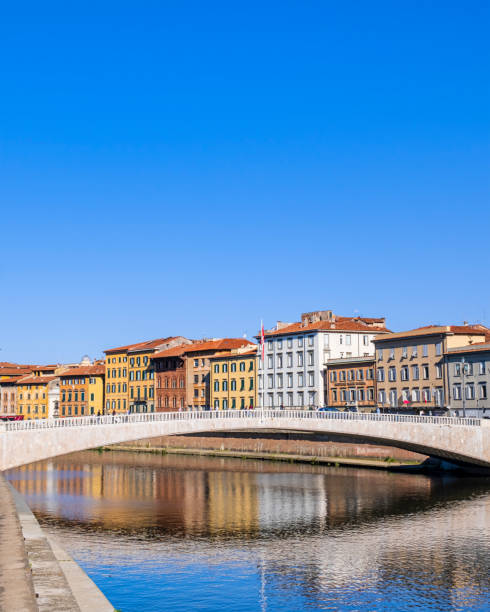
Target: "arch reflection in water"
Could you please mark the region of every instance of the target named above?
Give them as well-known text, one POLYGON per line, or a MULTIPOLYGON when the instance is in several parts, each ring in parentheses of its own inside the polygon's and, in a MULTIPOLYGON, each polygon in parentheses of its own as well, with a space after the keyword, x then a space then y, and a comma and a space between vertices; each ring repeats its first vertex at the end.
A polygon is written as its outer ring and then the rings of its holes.
POLYGON ((488 480, 436 478, 362 470, 184 456, 86 452, 13 470, 9 476, 44 525, 59 537, 116 605, 124 610, 194 609, 289 609, 318 608, 370 610, 377 609, 406 609, 413 606, 438 609, 486 609, 489 600, 490 540, 490 486, 488 480))

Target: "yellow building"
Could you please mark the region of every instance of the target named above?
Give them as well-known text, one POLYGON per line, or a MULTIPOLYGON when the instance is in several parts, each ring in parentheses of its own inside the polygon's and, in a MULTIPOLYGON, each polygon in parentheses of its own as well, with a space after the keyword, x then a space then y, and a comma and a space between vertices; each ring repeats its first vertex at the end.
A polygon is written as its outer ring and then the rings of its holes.
POLYGON ((215 409, 246 409, 255 407, 257 400, 257 353, 256 348, 251 350, 247 347, 216 355, 210 359, 211 367, 210 378, 211 400, 211 407, 215 409))
POLYGON ((15 384, 17 389, 16 400, 17 404, 16 409, 16 414, 23 416, 24 420, 37 419, 42 419, 57 416, 58 403, 59 397, 59 378, 57 374, 62 371, 64 367, 54 366, 32 366, 32 373, 19 379, 15 384))
POLYGON ((153 412, 155 408, 155 396, 154 366, 150 358, 155 352, 171 348, 180 344, 191 343, 185 337, 178 336, 147 341, 106 350, 105 371, 105 413, 148 412, 153 412))
POLYGON ((104 412, 104 386, 105 366, 99 362, 98 363, 87 365, 83 365, 69 369, 60 374, 60 396, 58 413, 60 417, 102 415, 104 412))

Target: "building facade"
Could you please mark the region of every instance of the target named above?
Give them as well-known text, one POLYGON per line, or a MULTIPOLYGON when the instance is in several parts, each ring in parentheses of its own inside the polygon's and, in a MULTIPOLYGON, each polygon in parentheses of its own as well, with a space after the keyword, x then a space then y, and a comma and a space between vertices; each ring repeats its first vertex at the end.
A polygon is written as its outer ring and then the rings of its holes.
POLYGON ((325 379, 326 385, 326 405, 342 409, 350 408, 361 411, 373 411, 376 406, 376 388, 375 365, 374 357, 359 357, 355 358, 332 359, 327 362, 327 366, 325 379))
POLYGON ((192 342, 181 336, 151 340, 115 348, 104 351, 106 355, 105 392, 105 410, 106 414, 133 412, 151 412, 155 410, 155 377, 153 365, 151 358, 156 352, 182 344, 192 342))
POLYGON ((210 404, 212 409, 252 409, 256 407, 257 401, 257 349, 245 347, 245 349, 222 353, 210 358, 211 365, 210 372, 210 404))
POLYGON ((383 335, 375 338, 376 354, 377 402, 381 409, 416 411, 446 410, 448 406, 446 374, 444 364, 444 355, 450 348, 484 341, 488 329, 482 326, 438 326, 432 325, 408 331, 383 335))
POLYGON ((211 408, 210 374, 211 360, 216 354, 241 348, 242 347, 256 346, 251 342, 242 338, 226 338, 222 339, 201 340, 155 353, 151 358, 155 365, 156 386, 155 390, 157 410, 162 411, 187 410, 203 410, 211 408))
POLYGON ((325 402, 325 368, 329 359, 337 359, 359 357, 368 357, 374 354, 374 338, 389 331, 385 326, 385 318, 348 317, 338 316, 331 311, 317 311, 303 314, 299 323, 278 323, 273 329, 265 331, 265 358, 259 360, 259 386, 258 399, 259 405, 267 408, 280 406, 305 408, 322 406, 325 402))
POLYGON ((184 351, 186 344, 163 351, 161 351, 152 356, 155 374, 155 390, 156 412, 168 412, 180 410, 184 410, 186 406, 186 361, 184 355, 184 351))
POLYGON ((17 415, 16 408, 16 396, 17 392, 16 381, 32 372, 32 366, 28 366, 5 362, 0 363, 0 418, 13 418, 17 415))
POLYGON ((58 415, 60 418, 68 417, 101 415, 104 414, 104 393, 105 365, 102 363, 71 368, 60 374, 60 395, 58 415))
POLYGON ((33 366, 33 370, 31 374, 18 379, 16 383, 16 399, 17 401, 16 412, 26 420, 54 418, 58 416, 58 407, 60 394, 59 387, 59 380, 58 372, 63 371, 63 367, 53 366, 33 366))
POLYGON ((490 417, 490 341, 465 346, 449 348, 445 354, 447 381, 447 394, 451 411, 454 416, 479 417, 490 417))

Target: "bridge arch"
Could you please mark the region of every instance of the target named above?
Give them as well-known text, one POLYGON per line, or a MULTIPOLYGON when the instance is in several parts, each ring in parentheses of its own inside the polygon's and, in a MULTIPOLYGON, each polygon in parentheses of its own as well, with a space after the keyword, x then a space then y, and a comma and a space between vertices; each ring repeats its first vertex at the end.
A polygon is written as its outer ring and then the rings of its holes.
POLYGON ((250 411, 231 410, 227 411, 159 413, 33 421, 0 424, 0 469, 6 469, 68 453, 98 447, 167 435, 254 430, 296 431, 351 436, 375 443, 390 445, 458 463, 490 469, 490 423, 484 420, 455 418, 345 413, 327 413, 292 410, 256 410, 250 411))

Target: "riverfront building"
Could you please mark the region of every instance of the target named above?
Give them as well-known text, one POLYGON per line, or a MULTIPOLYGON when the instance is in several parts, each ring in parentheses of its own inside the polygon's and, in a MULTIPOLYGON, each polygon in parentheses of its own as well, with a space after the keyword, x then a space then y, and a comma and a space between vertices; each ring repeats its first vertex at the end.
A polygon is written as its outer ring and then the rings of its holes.
POLYGON ((105 368, 103 361, 98 363, 71 368, 60 374, 60 390, 59 417, 63 417, 101 415, 104 413, 104 390, 105 368))
POLYGON ((211 364, 210 373, 210 404, 213 409, 246 409, 255 408, 257 401, 257 347, 250 349, 248 345, 230 352, 220 353, 210 359, 211 364))
POLYGON ((22 377, 32 373, 32 366, 27 366, 5 362, 0 363, 0 417, 8 417, 12 418, 16 416, 16 405, 17 389, 16 382, 22 377))
POLYGON ((325 404, 325 368, 329 359, 368 357, 374 354, 374 338, 390 331, 385 328, 385 318, 347 317, 335 315, 332 311, 316 311, 302 314, 300 322, 292 323, 278 322, 273 329, 265 331, 265 364, 259 359, 259 406, 272 407, 316 407, 325 404))
POLYGON ((151 340, 119 347, 103 351, 106 355, 105 389, 105 411, 107 415, 113 412, 120 413, 125 413, 129 410, 133 412, 151 412, 155 410, 154 386, 154 370, 151 358, 156 352, 182 344, 192 342, 181 336, 151 340))
POLYGON ((446 390, 447 386, 443 355, 452 348, 484 341, 489 330, 482 325, 444 326, 430 325, 408 331, 382 335, 375 338, 378 404, 381 408, 419 410, 446 409, 448 405, 446 390))
POLYGON ((33 366, 31 374, 18 379, 16 383, 16 388, 17 414, 23 416, 24 420, 37 419, 44 419, 58 416, 59 393, 59 378, 58 374, 64 370, 63 366, 49 365, 51 366, 33 366))
POLYGON ((211 404, 210 389, 210 359, 221 352, 255 345, 251 342, 242 338, 226 338, 199 341, 155 353, 152 357, 156 374, 156 395, 157 411, 170 411, 178 409, 194 409, 201 410, 210 408, 211 404))
POLYGON ((362 411, 372 411, 376 406, 375 357, 350 357, 352 358, 334 359, 328 360, 325 379, 326 385, 326 404, 341 409, 352 408, 362 411))
POLYGON ((459 347, 449 348, 445 354, 447 379, 447 394, 449 398, 449 406, 454 416, 481 417, 490 417, 490 341, 459 347))

